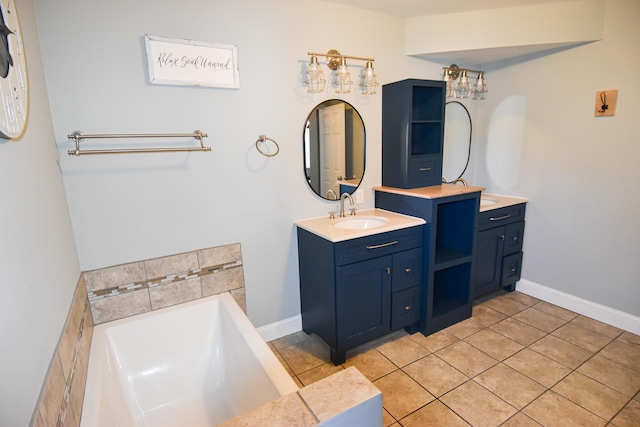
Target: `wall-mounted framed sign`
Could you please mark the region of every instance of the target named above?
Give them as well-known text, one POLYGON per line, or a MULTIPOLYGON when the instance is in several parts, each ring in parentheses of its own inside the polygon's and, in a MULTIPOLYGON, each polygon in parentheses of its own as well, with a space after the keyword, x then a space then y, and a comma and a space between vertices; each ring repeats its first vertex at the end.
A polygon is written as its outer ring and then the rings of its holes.
POLYGON ((157 84, 234 88, 240 88, 237 46, 233 45, 197 41, 181 39, 173 39, 150 35, 145 35, 145 41, 147 61, 150 83, 157 84))

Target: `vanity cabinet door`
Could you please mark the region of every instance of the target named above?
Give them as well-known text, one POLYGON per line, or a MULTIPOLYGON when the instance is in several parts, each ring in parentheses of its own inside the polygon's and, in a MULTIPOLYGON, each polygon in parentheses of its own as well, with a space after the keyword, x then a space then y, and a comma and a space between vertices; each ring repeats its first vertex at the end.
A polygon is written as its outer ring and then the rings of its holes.
POLYGON ((477 298, 500 289, 502 260, 505 237, 505 227, 496 227, 478 233, 475 258, 473 286, 474 292, 474 298, 477 298))
POLYGON ((348 349, 383 335, 390 332, 391 278, 392 256, 385 256, 336 268, 336 296, 337 336, 340 349, 348 349))

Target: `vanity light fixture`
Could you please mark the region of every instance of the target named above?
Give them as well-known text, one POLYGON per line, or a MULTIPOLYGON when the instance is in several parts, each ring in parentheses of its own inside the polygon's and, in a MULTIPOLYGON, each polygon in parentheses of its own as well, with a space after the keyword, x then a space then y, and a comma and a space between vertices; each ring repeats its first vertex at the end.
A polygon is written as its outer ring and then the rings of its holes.
POLYGON ((448 67, 443 67, 444 71, 443 79, 446 83, 446 97, 464 98, 485 99, 485 93, 487 92, 486 83, 484 76, 484 72, 475 70, 460 68, 455 64, 453 64, 448 67), (476 81, 472 86, 469 81, 468 73, 476 73, 477 77, 476 81))
POLYGON ((345 59, 350 59, 366 61, 365 67, 360 78, 360 87, 363 94, 368 95, 375 94, 379 84, 373 67, 374 58, 361 57, 346 55, 342 55, 339 51, 332 49, 326 53, 312 52, 307 52, 310 57, 310 62, 307 69, 307 76, 304 82, 308 92, 313 93, 323 92, 325 81, 318 60, 318 56, 325 56, 327 65, 330 69, 335 71, 334 77, 332 83, 335 89, 336 93, 350 93, 353 82, 345 59))

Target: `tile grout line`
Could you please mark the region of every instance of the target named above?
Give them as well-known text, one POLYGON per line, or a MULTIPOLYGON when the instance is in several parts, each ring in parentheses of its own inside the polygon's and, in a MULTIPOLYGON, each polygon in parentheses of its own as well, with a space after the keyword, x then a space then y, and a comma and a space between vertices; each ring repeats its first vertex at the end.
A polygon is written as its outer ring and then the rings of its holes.
MULTIPOLYGON (((480 327, 477 331, 463 338, 452 334, 455 340, 434 352, 416 340, 412 341, 429 353, 403 366, 399 366, 376 347, 371 348, 394 366, 393 370, 371 381, 377 381, 399 371, 406 375, 428 393, 433 396, 432 400, 399 419, 394 416, 383 406, 385 412, 394 422, 402 425, 402 421, 413 414, 436 401, 443 405, 467 423, 469 422, 440 399, 470 381, 475 383, 505 404, 514 409, 515 413, 501 423, 501 425, 519 414, 528 418, 533 419, 523 411, 543 395, 550 392, 558 393, 552 389, 569 376, 575 373, 582 375, 605 387, 628 397, 626 403, 608 420, 562 394, 558 395, 585 411, 609 423, 623 411, 640 394, 640 390, 630 397, 606 384, 578 371, 584 365, 590 361, 596 356, 602 357, 627 369, 636 370, 625 365, 602 354, 603 350, 614 342, 619 341, 624 331, 617 332, 614 337, 576 322, 582 316, 576 313, 570 320, 534 307, 542 302, 539 300, 530 305, 513 298, 513 301, 527 306, 511 314, 505 313, 497 309, 487 306, 492 310, 505 316, 503 319, 480 327), (475 380, 478 376, 501 364, 508 366, 503 362, 526 349, 530 350, 558 364, 567 369, 568 373, 548 387, 515 368, 510 368, 524 377, 541 386, 544 391, 538 395, 521 408, 516 407, 475 380), (431 355, 435 356, 448 366, 465 376, 466 380, 439 396, 435 396, 421 383, 405 371, 406 367, 431 355), (498 362, 472 376, 466 374, 442 358, 436 353, 461 341, 462 341, 498 362), (588 352, 589 356, 575 367, 569 366, 529 347, 550 336, 583 351, 588 352), (480 332, 488 330, 498 334, 506 339, 523 347, 502 360, 486 353, 481 349, 466 341, 470 337, 480 332), (570 324, 585 329, 589 334, 593 333, 608 339, 606 343, 595 351, 570 341, 553 333, 570 324), (544 335, 525 345, 518 342, 491 327, 510 318, 543 333, 544 335), (551 317, 560 320, 562 324, 547 331, 513 317, 529 308, 533 308, 542 315, 551 317)), ((290 368, 290 365, 278 350, 279 354, 290 368)), ((294 375, 302 385, 299 374, 294 375)), ((318 365, 304 372, 308 372, 322 365, 318 365)), ((344 364, 340 365, 344 370, 344 364)))

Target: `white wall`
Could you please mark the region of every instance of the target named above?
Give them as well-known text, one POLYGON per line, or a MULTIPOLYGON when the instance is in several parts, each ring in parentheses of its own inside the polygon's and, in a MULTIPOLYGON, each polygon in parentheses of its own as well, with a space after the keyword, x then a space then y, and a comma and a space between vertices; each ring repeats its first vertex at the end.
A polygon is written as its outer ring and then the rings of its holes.
POLYGON ((640 3, 636 0, 606 0, 604 40, 519 62, 505 62, 488 68, 487 77, 490 91, 483 107, 478 108, 479 140, 474 151, 474 183, 497 193, 519 195, 529 198, 524 246, 523 279, 637 316, 640 316, 640 224, 640 181, 637 164, 640 159, 640 138, 637 125, 640 114, 640 87, 636 70, 640 67, 640 26, 640 3), (614 117, 594 117, 596 91, 618 89, 617 113, 614 117))
POLYGON ((32 1, 20 1, 17 5, 27 59, 30 96, 30 111, 26 132, 19 141, 0 140, 0 290, 0 424, 8 427, 28 425, 41 389, 47 369, 64 324, 80 272, 61 174, 56 162, 57 154, 43 73, 32 1))
MULTIPOLYGON (((315 105, 335 95, 328 93, 309 95, 299 86, 311 51, 327 51, 334 48, 345 54, 374 57, 379 80, 384 83, 406 78, 440 78, 441 66, 404 56, 404 27, 401 19, 316 1, 173 1, 165 0, 90 2, 75 0, 51 1, 36 0, 39 28, 56 135, 81 266, 85 270, 235 242, 242 243, 249 316, 258 327, 299 314, 297 252, 293 220, 324 215, 337 204, 319 199, 308 187, 303 177, 302 130, 307 115, 315 105), (150 85, 147 78, 143 34, 238 45, 241 86, 239 90, 150 85), (212 153, 136 155, 70 158, 65 154, 70 145, 65 135, 75 130, 93 133, 191 132, 197 128, 208 132, 212 153), (253 145, 260 133, 278 140, 281 154, 270 159, 259 155, 253 145)), ((343 97, 361 112, 367 131, 367 164, 363 185, 367 190, 363 207, 373 207, 371 187, 381 183, 381 96, 365 97, 354 92, 343 97)), ((357 74, 365 63, 351 61, 352 73, 357 74)))

